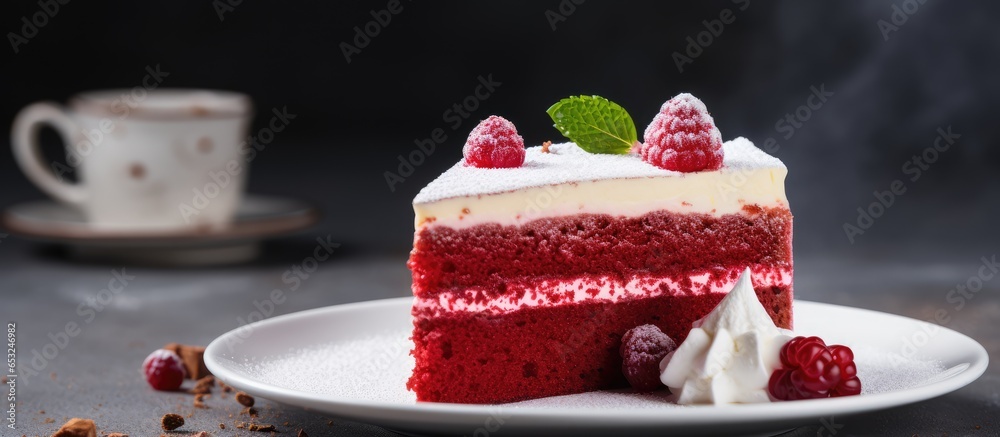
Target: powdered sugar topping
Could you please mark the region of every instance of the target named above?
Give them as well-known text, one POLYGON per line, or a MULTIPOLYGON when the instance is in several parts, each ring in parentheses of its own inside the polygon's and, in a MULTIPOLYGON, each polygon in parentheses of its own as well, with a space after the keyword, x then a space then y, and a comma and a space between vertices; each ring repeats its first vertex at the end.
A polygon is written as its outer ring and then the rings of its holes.
MULTIPOLYGON (((514 168, 488 169, 466 166, 461 161, 423 188, 414 200, 414 204, 429 203, 451 198, 502 193, 533 187, 610 179, 641 178, 685 177, 685 173, 662 169, 645 162, 637 155, 621 155, 591 154, 581 149, 573 143, 552 144, 548 153, 543 153, 541 147, 529 147, 522 167, 514 168)), ((781 161, 763 152, 745 138, 740 137, 723 144, 725 159, 720 172, 736 172, 769 168, 785 168, 781 161)))

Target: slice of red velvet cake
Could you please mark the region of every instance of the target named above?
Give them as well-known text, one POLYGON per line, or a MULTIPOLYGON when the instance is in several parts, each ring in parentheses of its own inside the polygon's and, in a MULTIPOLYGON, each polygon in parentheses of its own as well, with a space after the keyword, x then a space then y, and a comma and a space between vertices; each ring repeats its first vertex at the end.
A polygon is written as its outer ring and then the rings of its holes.
POLYGON ((510 158, 509 149, 497 155, 512 168, 481 168, 466 164, 475 132, 466 148, 467 157, 424 188, 414 200, 416 234, 409 264, 413 275, 415 368, 408 385, 422 402, 497 403, 626 386, 619 349, 623 333, 639 325, 654 324, 680 344, 695 321, 709 313, 733 287, 744 268, 751 269, 753 287, 777 327, 792 328, 792 218, 784 192, 785 166, 741 137, 721 145, 718 169, 683 173, 650 164, 644 154, 591 154, 572 143, 530 148, 520 157, 510 158))

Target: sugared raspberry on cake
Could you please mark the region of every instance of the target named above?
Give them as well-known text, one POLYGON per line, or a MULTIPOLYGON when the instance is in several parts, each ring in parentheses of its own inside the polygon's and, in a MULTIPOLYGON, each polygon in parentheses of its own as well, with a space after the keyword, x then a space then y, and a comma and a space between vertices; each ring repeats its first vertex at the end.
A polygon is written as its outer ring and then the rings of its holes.
POLYGON ((722 137, 704 103, 699 99, 687 93, 683 93, 664 103, 659 112, 644 132, 644 143, 640 145, 638 153, 648 162, 664 169, 685 172, 690 172, 719 169, 723 162, 722 137))
POLYGON ((497 403, 627 386, 619 351, 624 333, 637 326, 652 324, 681 344, 694 321, 706 315, 730 290, 744 269, 751 268, 754 290, 778 327, 792 328, 792 218, 784 192, 785 166, 741 137, 723 144, 722 168, 689 173, 667 170, 644 161, 639 155, 588 154, 573 143, 553 144, 545 154, 539 147, 528 148, 523 165, 516 168, 478 168, 459 163, 423 189, 415 199, 416 233, 409 263, 413 279, 414 355, 417 364, 407 385, 422 402, 497 403))
POLYGON ((483 168, 509 168, 518 167, 523 164, 525 153, 523 138, 518 134, 515 125, 501 116, 492 115, 478 124, 471 132, 463 149, 463 154, 467 165, 483 168))

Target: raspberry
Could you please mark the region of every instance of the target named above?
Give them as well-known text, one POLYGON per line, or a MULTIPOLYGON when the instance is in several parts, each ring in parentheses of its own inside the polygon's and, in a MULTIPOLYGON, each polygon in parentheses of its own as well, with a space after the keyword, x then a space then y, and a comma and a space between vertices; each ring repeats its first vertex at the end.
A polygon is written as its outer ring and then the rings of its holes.
POLYGON ((463 153, 466 165, 481 168, 512 168, 519 167, 523 164, 525 157, 525 150, 523 138, 517 134, 514 124, 502 117, 493 115, 482 121, 471 132, 463 149, 463 153))
POLYGON ((781 367, 772 374, 769 381, 769 391, 772 397, 779 400, 795 400, 845 396, 861 394, 861 383, 857 376, 853 353, 849 347, 838 345, 827 346, 819 337, 796 337, 782 347, 780 353, 781 367))
POLYGON ((723 161, 722 138, 712 118, 703 102, 690 94, 682 93, 664 103, 659 112, 644 132, 644 143, 639 146, 638 151, 643 160, 664 169, 682 172, 694 172, 706 170, 715 170, 721 168, 723 161))
POLYGON ((661 387, 659 362, 669 353, 677 348, 676 342, 654 325, 647 324, 633 328, 623 336, 619 352, 623 360, 622 369, 626 378, 635 390, 641 392, 649 392, 661 387))
POLYGON ((181 385, 186 375, 186 371, 180 357, 174 352, 164 349, 159 349, 151 353, 144 361, 142 365, 142 371, 148 383, 156 390, 167 391, 177 390, 181 385))

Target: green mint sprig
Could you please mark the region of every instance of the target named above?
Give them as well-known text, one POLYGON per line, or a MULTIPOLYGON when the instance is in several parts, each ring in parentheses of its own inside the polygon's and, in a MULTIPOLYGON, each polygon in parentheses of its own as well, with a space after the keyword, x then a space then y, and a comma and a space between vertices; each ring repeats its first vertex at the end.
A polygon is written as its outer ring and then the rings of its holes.
POLYGON ((637 132, 632 118, 621 106, 602 97, 601 96, 570 96, 554 104, 546 111, 561 134, 574 142, 586 152, 598 154, 627 154, 637 141, 637 132))

